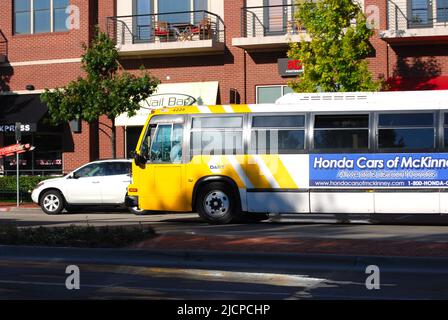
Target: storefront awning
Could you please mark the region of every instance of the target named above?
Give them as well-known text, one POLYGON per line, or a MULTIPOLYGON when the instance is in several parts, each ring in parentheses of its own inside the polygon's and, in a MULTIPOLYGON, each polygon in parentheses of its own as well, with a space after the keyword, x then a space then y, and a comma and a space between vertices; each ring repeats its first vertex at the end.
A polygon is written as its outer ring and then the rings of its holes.
POLYGON ((116 126, 142 126, 144 125, 151 110, 167 106, 192 105, 215 105, 217 101, 218 88, 219 82, 217 81, 210 82, 202 82, 180 83, 160 84, 154 94, 146 100, 141 102, 142 108, 137 112, 136 116, 129 118, 126 113, 117 117, 115 122, 116 126))
POLYGON ((0 95, 0 133, 7 132, 14 132, 16 122, 20 122, 22 125, 22 131, 36 131, 37 123, 44 117, 48 110, 46 106, 40 101, 40 94, 27 94, 25 95, 0 95))

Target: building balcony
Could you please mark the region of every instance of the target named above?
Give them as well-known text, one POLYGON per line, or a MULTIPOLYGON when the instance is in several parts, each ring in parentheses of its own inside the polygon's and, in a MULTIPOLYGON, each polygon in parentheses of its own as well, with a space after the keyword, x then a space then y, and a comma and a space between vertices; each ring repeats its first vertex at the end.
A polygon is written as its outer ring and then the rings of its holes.
POLYGON ((380 37, 387 42, 391 44, 416 44, 420 43, 424 44, 429 43, 448 43, 448 2, 441 0, 424 1, 418 0, 387 0, 387 29, 380 32, 380 37))
POLYGON ((287 48, 290 42, 309 41, 309 37, 306 33, 305 29, 301 26, 300 22, 295 19, 295 13, 297 9, 297 5, 277 5, 273 6, 243 7, 241 18, 241 37, 232 39, 232 45, 249 50, 270 50, 274 49, 283 50, 287 48))
POLYGON ((191 55, 202 54, 224 53, 225 44, 225 26, 221 17, 213 13, 206 11, 190 11, 186 12, 178 12, 159 14, 136 15, 109 17, 107 20, 107 30, 109 35, 116 42, 120 56, 160 56, 193 54, 191 55))
POLYGON ((0 63, 2 63, 6 62, 8 53, 8 42, 2 31, 0 29, 0 63))

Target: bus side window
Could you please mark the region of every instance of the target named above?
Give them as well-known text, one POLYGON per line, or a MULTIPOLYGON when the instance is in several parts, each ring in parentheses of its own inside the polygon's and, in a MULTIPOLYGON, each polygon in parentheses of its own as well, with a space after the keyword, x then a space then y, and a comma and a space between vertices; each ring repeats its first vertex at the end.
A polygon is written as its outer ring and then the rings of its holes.
POLYGON ((193 118, 191 135, 190 138, 190 147, 192 156, 199 155, 228 155, 243 154, 243 117, 238 115, 233 115, 231 116, 227 116, 197 117, 193 118))
POLYGON ((369 114, 347 114, 343 115, 335 114, 321 114, 319 115, 315 115, 314 126, 314 149, 323 152, 348 152, 365 151, 369 149, 369 114))
POLYGON ((381 149, 399 150, 403 151, 425 149, 433 149, 435 146, 435 138, 434 117, 434 113, 423 113, 380 113, 378 119, 378 148, 381 149))
POLYGON ((292 154, 304 151, 305 145, 305 115, 295 115, 273 116, 269 116, 254 116, 252 120, 252 126, 249 153, 254 154, 292 154))
POLYGON ((444 134, 444 148, 448 148, 448 113, 445 113, 444 116, 444 126, 443 124, 444 130, 443 128, 444 134))

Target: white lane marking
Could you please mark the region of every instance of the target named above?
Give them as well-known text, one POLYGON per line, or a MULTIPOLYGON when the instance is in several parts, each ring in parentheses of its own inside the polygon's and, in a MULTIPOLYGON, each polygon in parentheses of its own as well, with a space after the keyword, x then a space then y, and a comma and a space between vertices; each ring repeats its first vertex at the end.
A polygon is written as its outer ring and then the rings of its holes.
POLYGON ((235 156, 229 155, 227 156, 226 156, 229 162, 230 163, 242 182, 247 186, 245 187, 249 189, 253 188, 253 186, 243 169, 240 164, 237 160, 235 156))
POLYGON ((280 188, 280 186, 263 160, 259 155, 253 155, 253 157, 259 167, 259 168, 263 175, 264 175, 271 186, 273 188, 280 188))

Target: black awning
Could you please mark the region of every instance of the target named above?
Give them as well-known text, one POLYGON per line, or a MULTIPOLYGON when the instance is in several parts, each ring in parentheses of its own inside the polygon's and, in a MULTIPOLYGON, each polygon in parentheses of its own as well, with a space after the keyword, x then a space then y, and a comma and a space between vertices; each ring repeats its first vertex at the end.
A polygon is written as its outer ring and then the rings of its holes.
POLYGON ((0 95, 0 125, 13 125, 17 122, 22 122, 20 123, 32 125, 35 127, 48 111, 47 106, 40 101, 40 94, 26 94, 24 95, 0 95))

